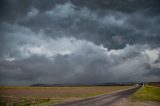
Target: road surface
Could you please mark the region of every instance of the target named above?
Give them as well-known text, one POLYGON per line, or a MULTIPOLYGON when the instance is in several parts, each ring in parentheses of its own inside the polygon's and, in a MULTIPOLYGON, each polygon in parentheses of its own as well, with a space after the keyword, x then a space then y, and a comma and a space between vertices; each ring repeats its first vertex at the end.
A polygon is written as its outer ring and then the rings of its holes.
POLYGON ((54 105, 49 105, 52 106, 121 106, 120 103, 121 105, 123 101, 130 95, 140 88, 140 86, 136 86, 138 87, 133 87, 129 89, 125 90, 122 90, 116 91, 110 94, 107 94, 93 97, 81 100, 74 101, 70 102, 63 103, 54 105))

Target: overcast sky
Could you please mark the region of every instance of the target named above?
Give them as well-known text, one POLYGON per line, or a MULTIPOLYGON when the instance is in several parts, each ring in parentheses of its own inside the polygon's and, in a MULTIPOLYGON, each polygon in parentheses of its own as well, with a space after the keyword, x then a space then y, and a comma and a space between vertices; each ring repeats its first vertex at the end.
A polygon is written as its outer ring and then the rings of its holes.
POLYGON ((152 81, 160 81, 160 0, 1 0, 0 3, 0 85, 28 85, 36 83, 54 84, 75 83, 87 84, 111 82, 152 81))

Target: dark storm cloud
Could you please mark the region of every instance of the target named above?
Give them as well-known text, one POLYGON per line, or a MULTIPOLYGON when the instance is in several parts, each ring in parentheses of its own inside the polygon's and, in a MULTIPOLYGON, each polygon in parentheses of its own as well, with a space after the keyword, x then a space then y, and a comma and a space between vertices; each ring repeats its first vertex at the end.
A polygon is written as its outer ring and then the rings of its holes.
POLYGON ((1 33, 0 40, 0 59, 2 59, 10 57, 22 57, 20 56, 24 55, 19 52, 17 52, 19 48, 20 50, 20 46, 24 46, 22 45, 26 44, 26 42, 30 41, 30 39, 34 38, 30 36, 34 35, 33 34, 30 30, 30 29, 22 27, 20 27, 16 25, 11 25, 6 23, 2 23, 0 26, 0 35, 1 33))
POLYGON ((101 14, 101 10, 103 15, 103 11, 108 10, 112 10, 119 11, 127 13, 131 13, 137 11, 147 9, 150 14, 159 14, 159 4, 160 4, 159 0, 117 0, 86 0, 47 0, 22 0, 24 1, 18 0, 1 0, 0 4, 1 18, 4 20, 13 21, 17 18, 19 18, 27 14, 28 11, 33 7, 38 9, 41 13, 51 9, 57 5, 60 4, 64 4, 68 2, 72 3, 73 4, 77 7, 77 9, 84 7, 86 7, 90 9, 91 10, 96 11, 98 10, 101 14))
POLYGON ((28 85, 34 83, 83 83, 87 84, 108 82, 113 81, 117 82, 134 81, 160 81, 160 73, 159 75, 160 65, 159 57, 160 53, 160 27, 159 0, 83 0, 9 0, 2 0, 0 4, 0 50, 0 85, 28 85))
POLYGON ((24 16, 25 16, 28 11, 29 7, 30 9, 31 1, 33 0, 22 0, 24 1, 18 0, 1 0, 0 3, 0 13, 1 11, 0 15, 1 13, 0 18, 0 22, 6 21, 9 22, 13 23, 14 22, 18 19, 19 19, 24 16))
MULTIPOLYGON (((23 19, 18 21, 18 24, 29 27, 34 31, 44 30, 48 35, 54 37, 54 38, 64 36, 71 36, 75 37, 79 39, 86 39, 94 42, 97 44, 102 44, 107 47, 112 49, 113 48, 117 49, 125 47, 126 44, 132 44, 136 43, 143 44, 149 43, 153 46, 160 44, 159 40, 160 38, 159 34, 160 28, 160 16, 158 12, 156 12, 155 16, 150 13, 155 12, 157 7, 152 5, 154 5, 158 4, 158 1, 151 2, 147 2, 143 1, 143 3, 138 3, 140 4, 144 4, 145 6, 143 8, 133 9, 134 11, 128 13, 128 12, 123 11, 120 9, 115 7, 116 9, 107 7, 107 9, 99 6, 97 6, 101 4, 96 3, 97 8, 100 8, 100 10, 97 9, 95 10, 90 9, 90 5, 95 4, 96 1, 92 2, 87 1, 89 4, 83 1, 82 4, 78 2, 82 6, 78 7, 74 1, 73 1, 71 2, 58 3, 51 8, 47 9, 43 12, 37 8, 33 6, 28 15, 28 18, 23 19)), ((117 3, 123 7, 125 7, 122 1, 120 2, 112 2, 114 3, 112 4, 117 3)), ((127 1, 130 2, 134 2, 137 7, 138 5, 139 4, 135 1, 127 1)), ((123 2, 127 4, 129 3, 123 2)), ((124 9, 127 10, 129 9, 124 9)))
MULTIPOLYGON (((106 55, 103 51, 103 50, 93 45, 86 45, 86 47, 83 46, 80 48, 74 53, 70 55, 56 55, 52 58, 48 58, 44 56, 39 56, 33 55, 28 58, 24 59, 17 60, 11 61, 0 61, 1 84, 3 85, 7 84, 14 85, 17 81, 21 80, 22 82, 17 85, 21 85, 36 83, 77 83, 89 84, 94 83, 101 83, 113 81, 117 81, 115 82, 121 81, 125 82, 126 81, 149 81, 151 78, 153 82, 154 81, 160 80, 159 77, 159 71, 153 70, 154 68, 159 69, 160 67, 156 66, 155 67, 155 63, 150 61, 150 58, 146 57, 149 55, 142 53, 143 49, 141 47, 135 46, 127 46, 124 50, 116 51, 117 52, 109 51, 105 53, 109 53, 106 55), (133 56, 129 54, 131 54, 136 54, 133 56), (27 83, 25 83, 22 81, 27 81, 27 83), (148 65, 151 68, 147 68, 148 65), (10 83, 11 80, 14 83, 10 83), (126 57, 127 55, 127 58, 123 58, 126 57), (114 54, 117 53, 119 54, 114 54)), ((160 63, 156 63, 156 64, 160 64, 160 63)), ((153 51, 155 50, 150 50, 153 51)))

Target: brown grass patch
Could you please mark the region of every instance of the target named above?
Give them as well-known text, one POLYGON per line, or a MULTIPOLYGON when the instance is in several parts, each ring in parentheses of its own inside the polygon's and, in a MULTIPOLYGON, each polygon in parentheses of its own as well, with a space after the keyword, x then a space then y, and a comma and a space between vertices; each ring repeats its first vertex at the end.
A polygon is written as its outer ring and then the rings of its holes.
POLYGON ((100 86, 96 86, 92 87, 1 87, 0 90, 0 96, 1 101, 6 102, 16 102, 25 99, 29 99, 29 100, 34 102, 35 98, 37 101, 37 99, 41 101, 46 98, 48 98, 48 102, 50 100, 57 100, 61 101, 74 100, 89 97, 98 95, 112 92, 117 90, 126 89, 130 87, 131 86, 100 86), (39 98, 41 99, 38 99, 39 98))

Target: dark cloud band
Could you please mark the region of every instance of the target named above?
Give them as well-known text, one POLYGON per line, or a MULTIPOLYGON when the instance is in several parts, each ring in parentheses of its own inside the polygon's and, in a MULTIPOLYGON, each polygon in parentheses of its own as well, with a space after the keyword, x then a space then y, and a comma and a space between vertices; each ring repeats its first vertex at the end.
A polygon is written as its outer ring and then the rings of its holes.
POLYGON ((0 85, 28 85, 34 83, 82 83, 87 84, 108 82, 113 81, 117 82, 134 81, 160 81, 160 73, 159 75, 160 63, 159 59, 160 53, 160 27, 159 0, 83 0, 9 0, 1 0, 0 7, 0 81, 0 85))

